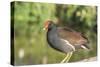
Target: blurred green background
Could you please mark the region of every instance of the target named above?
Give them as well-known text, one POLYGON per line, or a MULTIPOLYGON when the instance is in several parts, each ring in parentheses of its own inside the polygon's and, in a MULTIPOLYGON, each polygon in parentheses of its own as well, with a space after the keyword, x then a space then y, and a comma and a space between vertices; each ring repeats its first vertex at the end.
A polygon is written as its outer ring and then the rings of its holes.
POLYGON ((74 52, 73 56, 71 57, 70 62, 73 62, 81 60, 87 58, 97 56, 97 8, 96 6, 80 5, 74 5, 68 4, 70 5, 63 4, 45 3, 28 2, 24 2, 14 1, 16 2, 11 2, 11 24, 13 24, 15 25, 11 27, 14 29, 14 51, 15 65, 19 65, 36 64, 44 64, 59 63, 65 56, 66 55, 53 49, 49 46, 46 40, 46 31, 43 31, 43 28, 45 20, 50 19, 57 22, 58 25, 64 26, 68 26, 77 31, 84 33, 88 38, 90 43, 89 44, 90 48, 91 46, 91 50, 89 51, 84 50, 80 49, 79 51, 74 52))

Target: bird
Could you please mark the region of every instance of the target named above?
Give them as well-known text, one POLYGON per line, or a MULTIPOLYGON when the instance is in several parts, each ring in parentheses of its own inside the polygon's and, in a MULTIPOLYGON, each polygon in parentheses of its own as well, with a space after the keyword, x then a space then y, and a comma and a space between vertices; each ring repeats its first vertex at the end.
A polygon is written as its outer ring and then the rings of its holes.
POLYGON ((65 27, 59 26, 58 25, 53 22, 55 21, 53 21, 49 19, 50 20, 46 20, 44 23, 44 30, 46 30, 46 35, 47 37, 46 38, 49 45, 56 50, 63 53, 67 54, 67 56, 59 63, 64 63, 66 61, 67 63, 70 59, 73 53, 74 52, 78 50, 79 49, 89 49, 88 42, 89 44, 88 38, 81 33, 74 30, 66 26, 67 27, 63 26, 65 27))

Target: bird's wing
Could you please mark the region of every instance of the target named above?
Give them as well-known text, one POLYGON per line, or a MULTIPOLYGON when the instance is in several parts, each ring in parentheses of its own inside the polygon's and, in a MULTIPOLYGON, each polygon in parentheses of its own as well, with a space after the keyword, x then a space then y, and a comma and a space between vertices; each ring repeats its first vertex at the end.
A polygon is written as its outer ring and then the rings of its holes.
POLYGON ((84 38, 82 34, 73 30, 69 28, 61 27, 60 26, 57 30, 58 36, 62 39, 69 41, 69 43, 75 46, 79 45, 86 44, 87 40, 88 39, 84 38))

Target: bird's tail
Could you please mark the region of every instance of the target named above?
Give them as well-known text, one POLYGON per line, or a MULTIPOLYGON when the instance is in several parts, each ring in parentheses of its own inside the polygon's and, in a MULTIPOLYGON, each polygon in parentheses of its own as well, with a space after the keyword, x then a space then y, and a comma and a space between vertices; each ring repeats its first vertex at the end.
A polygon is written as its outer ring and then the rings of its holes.
POLYGON ((89 50, 90 48, 88 45, 84 44, 80 46, 82 47, 81 48, 89 50))

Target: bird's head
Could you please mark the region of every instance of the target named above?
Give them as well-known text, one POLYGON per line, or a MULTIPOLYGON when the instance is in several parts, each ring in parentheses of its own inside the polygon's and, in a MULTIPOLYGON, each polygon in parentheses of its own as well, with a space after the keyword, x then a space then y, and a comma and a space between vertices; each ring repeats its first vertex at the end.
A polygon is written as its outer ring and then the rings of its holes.
POLYGON ((49 19, 50 20, 46 20, 44 23, 44 27, 43 30, 47 30, 48 32, 48 29, 52 27, 54 25, 53 21, 49 19))

